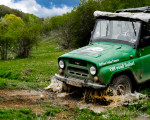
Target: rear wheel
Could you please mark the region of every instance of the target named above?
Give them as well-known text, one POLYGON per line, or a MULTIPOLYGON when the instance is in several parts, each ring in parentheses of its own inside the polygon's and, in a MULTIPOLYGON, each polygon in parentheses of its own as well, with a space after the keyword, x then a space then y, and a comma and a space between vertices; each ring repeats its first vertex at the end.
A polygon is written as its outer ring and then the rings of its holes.
POLYGON ((131 93, 132 86, 131 83, 130 78, 126 75, 121 75, 119 76, 115 78, 114 78, 109 87, 110 91, 111 89, 113 93, 113 95, 123 95, 131 93))

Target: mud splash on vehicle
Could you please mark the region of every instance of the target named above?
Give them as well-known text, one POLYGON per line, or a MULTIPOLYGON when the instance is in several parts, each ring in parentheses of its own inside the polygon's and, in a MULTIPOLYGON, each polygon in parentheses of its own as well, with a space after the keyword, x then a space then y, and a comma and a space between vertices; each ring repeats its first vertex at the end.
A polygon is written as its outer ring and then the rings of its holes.
POLYGON ((113 108, 120 106, 124 106, 138 104, 136 103, 140 101, 138 100, 147 99, 147 96, 137 92, 132 93, 125 95, 120 96, 114 95, 112 95, 112 91, 108 90, 98 91, 99 90, 83 89, 78 89, 73 88, 72 90, 69 86, 68 91, 63 83, 57 80, 53 77, 51 81, 51 84, 45 89, 50 89, 55 92, 57 92, 57 97, 62 99, 65 101, 60 104, 68 106, 74 106, 74 105, 80 108, 81 109, 87 108, 97 113, 99 113, 106 110, 106 109, 113 108))

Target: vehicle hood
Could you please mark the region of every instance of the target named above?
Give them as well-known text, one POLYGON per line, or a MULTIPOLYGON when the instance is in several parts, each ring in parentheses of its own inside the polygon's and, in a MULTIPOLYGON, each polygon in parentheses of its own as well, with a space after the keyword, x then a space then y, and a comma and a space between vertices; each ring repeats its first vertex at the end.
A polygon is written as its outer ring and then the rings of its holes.
POLYGON ((97 43, 92 43, 87 46, 83 47, 68 53, 61 56, 60 58, 71 58, 75 59, 84 60, 93 63, 97 66, 104 66, 106 65, 115 63, 132 59, 135 57, 136 53, 136 49, 133 48, 133 47, 126 45, 117 43, 105 42, 95 42, 97 43), (131 59, 131 54, 133 57, 131 59))

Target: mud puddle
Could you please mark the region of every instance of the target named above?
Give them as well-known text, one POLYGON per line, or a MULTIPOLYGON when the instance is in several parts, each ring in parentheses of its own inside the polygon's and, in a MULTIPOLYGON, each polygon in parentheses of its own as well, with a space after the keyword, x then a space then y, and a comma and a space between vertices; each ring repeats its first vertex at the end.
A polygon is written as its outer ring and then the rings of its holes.
MULTIPOLYGON (((108 109, 111 109, 120 106, 126 106, 136 104, 138 104, 139 100, 147 99, 147 96, 140 93, 136 92, 122 96, 105 96, 99 97, 99 102, 95 102, 91 101, 92 102, 86 102, 84 96, 80 96, 76 95, 79 93, 81 94, 81 92, 82 91, 78 91, 78 93, 73 96, 75 97, 72 97, 73 92, 71 93, 66 92, 62 92, 63 88, 63 83, 59 81, 58 81, 54 78, 52 78, 51 83, 46 89, 56 92, 56 94, 57 98, 61 100, 61 102, 59 102, 59 104, 70 107, 71 108, 80 107, 78 108, 82 109, 86 108, 91 110, 97 113, 100 113, 108 109)), ((86 94, 84 93, 82 93, 82 94, 86 94)), ((94 94, 96 93, 92 93, 94 94)), ((95 95, 91 95, 93 96, 95 95)))
MULTIPOLYGON (((105 111, 105 110, 113 108, 124 105, 124 106, 128 105, 137 104, 136 102, 143 99, 147 99, 148 98, 144 95, 136 92, 134 94, 130 94, 125 96, 105 96, 101 97, 101 102, 86 102, 83 96, 78 96, 78 93, 82 93, 80 92, 79 92, 76 94, 75 95, 73 91, 72 93, 62 92, 62 83, 53 79, 54 80, 50 82, 52 83, 46 88, 45 87, 46 90, 39 91, 29 90, 0 90, 0 108, 4 108, 31 107, 37 106, 43 103, 48 102, 52 103, 53 105, 57 105, 66 106, 74 110, 74 108, 78 107, 78 108, 82 109, 86 108, 98 113, 105 111), (109 103, 110 104, 105 104, 105 103, 109 103), (104 105, 103 103, 104 101, 104 105)), ((38 111, 40 110, 36 110, 34 111, 38 111)))
POLYGON ((135 101, 142 97, 146 97, 141 94, 137 93, 124 96, 106 96, 105 98, 109 101, 111 100, 112 102, 108 105, 104 105, 97 103, 88 103, 82 98, 84 97, 73 97, 69 94, 65 92, 57 92, 43 91, 25 90, 11 90, 13 91, 5 90, 0 90, 0 108, 16 108, 29 107, 33 107, 41 104, 45 102, 49 102, 55 104, 68 107, 71 109, 73 109, 77 107, 81 109, 85 109, 86 108, 91 110, 97 113, 100 113, 110 108, 114 108, 119 106, 133 104, 137 104, 133 101, 135 100, 135 101))
POLYGON ((100 113, 108 109, 110 109, 121 106, 126 106, 131 105, 138 104, 139 100, 139 99, 143 98, 144 100, 146 97, 146 96, 139 93, 134 92, 136 93, 132 94, 131 94, 123 96, 104 96, 104 97, 106 101, 102 101, 104 104, 100 103, 84 102, 86 101, 82 98, 74 98, 68 95, 70 94, 66 93, 57 93, 57 97, 58 97, 63 101, 60 103, 58 103, 64 106, 68 106, 69 108, 73 108, 77 107, 81 109, 88 109, 93 111, 97 113, 100 113), (107 105, 104 103, 107 103, 108 100, 109 104, 107 105))

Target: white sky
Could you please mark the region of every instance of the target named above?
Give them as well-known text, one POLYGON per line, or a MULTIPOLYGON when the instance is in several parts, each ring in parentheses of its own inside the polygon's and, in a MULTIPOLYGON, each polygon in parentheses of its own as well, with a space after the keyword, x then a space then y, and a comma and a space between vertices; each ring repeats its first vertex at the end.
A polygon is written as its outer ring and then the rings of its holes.
POLYGON ((36 2, 36 0, 23 0, 16 2, 13 1, 15 0, 0 0, 0 5, 5 5, 11 8, 17 9, 23 12, 28 13, 34 14, 39 17, 46 17, 50 16, 49 17, 57 15, 61 15, 65 13, 70 12, 72 9, 72 7, 67 7, 69 6, 64 5, 60 8, 57 8, 54 6, 53 5, 51 9, 45 8, 47 7, 42 7, 41 5, 36 2))

